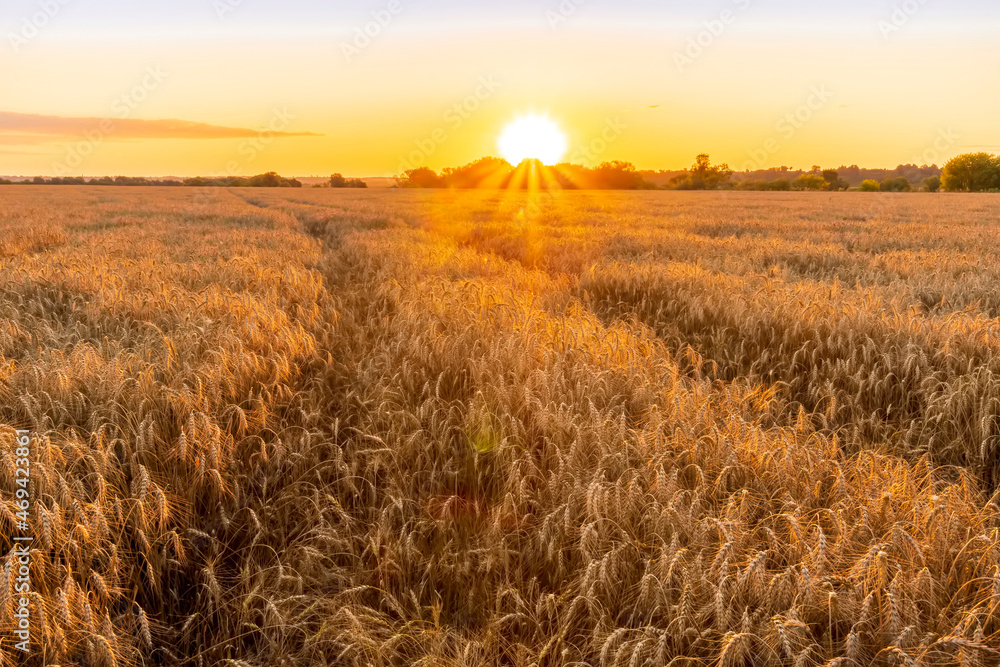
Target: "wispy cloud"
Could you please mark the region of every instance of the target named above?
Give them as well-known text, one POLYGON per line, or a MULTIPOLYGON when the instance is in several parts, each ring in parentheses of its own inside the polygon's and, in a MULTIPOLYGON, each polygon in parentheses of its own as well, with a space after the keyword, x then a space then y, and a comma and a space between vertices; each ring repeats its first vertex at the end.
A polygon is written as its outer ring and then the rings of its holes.
POLYGON ((312 132, 288 132, 232 127, 175 119, 146 120, 126 118, 67 117, 36 114, 28 114, 0 111, 0 144, 7 145, 50 143, 55 137, 74 137, 112 122, 116 139, 226 139, 256 137, 265 132, 277 137, 323 136, 312 132))

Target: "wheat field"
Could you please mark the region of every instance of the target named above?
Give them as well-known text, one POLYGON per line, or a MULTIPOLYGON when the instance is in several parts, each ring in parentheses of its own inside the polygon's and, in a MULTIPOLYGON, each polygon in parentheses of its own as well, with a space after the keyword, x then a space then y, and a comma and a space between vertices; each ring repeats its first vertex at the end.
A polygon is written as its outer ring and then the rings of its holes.
POLYGON ((32 431, 32 606, 36 664, 233 666, 394 665, 628 666, 998 665, 1000 655, 1000 303, 1000 199, 990 195, 563 192, 531 200, 525 192, 218 190, 209 196, 186 189, 6 186, 0 193, 0 543, 0 665, 25 664, 13 646, 16 429, 32 431))

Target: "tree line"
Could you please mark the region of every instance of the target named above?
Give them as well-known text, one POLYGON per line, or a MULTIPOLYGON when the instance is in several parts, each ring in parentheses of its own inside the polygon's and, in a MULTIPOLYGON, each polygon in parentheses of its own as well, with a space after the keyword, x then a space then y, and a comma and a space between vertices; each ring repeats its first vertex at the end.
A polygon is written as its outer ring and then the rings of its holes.
POLYGON ((345 178, 341 173, 334 173, 326 183, 317 184, 312 187, 317 188, 367 188, 368 186, 364 180, 356 178, 345 178))
POLYGON ((444 169, 439 173, 428 167, 409 169, 397 178, 397 188, 493 188, 628 189, 785 191, 816 191, 909 192, 913 191, 936 192, 942 190, 954 192, 1000 192, 1000 157, 983 152, 956 156, 942 168, 935 166, 900 165, 895 169, 862 169, 856 165, 824 170, 818 164, 809 171, 793 171, 786 167, 755 172, 736 173, 726 164, 712 164, 709 154, 699 154, 690 168, 677 172, 659 172, 639 171, 631 162, 609 161, 590 168, 565 162, 544 169, 538 161, 527 160, 515 167, 501 158, 485 157, 463 166, 444 169))
POLYGON ((398 188, 453 188, 462 189, 481 188, 522 189, 538 186, 545 188, 578 189, 652 189, 656 187, 644 180, 632 163, 621 161, 604 162, 592 168, 569 163, 562 163, 546 168, 537 160, 525 160, 516 168, 504 159, 490 156, 485 157, 463 166, 445 168, 439 173, 427 167, 414 168, 406 171, 396 179, 398 188))
MULTIPOLYGON (((463 166, 445 168, 439 173, 427 167, 411 169, 396 178, 397 188, 510 188, 652 190, 835 191, 856 190, 864 192, 939 192, 1000 192, 1000 155, 980 152, 958 155, 940 168, 933 166, 901 165, 894 170, 862 169, 854 165, 837 169, 822 169, 817 164, 810 172, 792 171, 787 167, 736 174, 727 164, 712 164, 709 154, 699 154, 690 168, 677 172, 639 171, 632 163, 618 160, 602 162, 593 168, 566 162, 545 168, 538 161, 526 160, 516 167, 501 158, 485 157, 463 166)), ((122 176, 94 178, 74 177, 35 178, 22 181, 0 179, 0 185, 23 184, 50 185, 233 187, 303 187, 299 179, 283 177, 273 171, 253 176, 195 177, 180 180, 122 176)), ((367 188, 365 181, 335 173, 328 181, 313 187, 346 188, 367 188)))
POLYGON ((114 177, 107 176, 98 178, 70 177, 57 177, 51 178, 37 177, 23 181, 14 181, 7 179, 0 179, 0 185, 72 185, 117 186, 212 187, 281 187, 302 188, 302 183, 296 179, 285 178, 273 171, 248 177, 237 176, 215 177, 193 177, 185 179, 162 179, 120 176, 114 177))

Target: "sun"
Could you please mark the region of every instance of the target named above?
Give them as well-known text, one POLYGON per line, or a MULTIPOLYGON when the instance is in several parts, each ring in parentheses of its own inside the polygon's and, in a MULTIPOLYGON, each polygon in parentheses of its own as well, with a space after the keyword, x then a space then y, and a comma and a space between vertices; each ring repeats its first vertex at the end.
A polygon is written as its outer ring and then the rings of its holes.
POLYGON ((502 156, 511 164, 516 166, 526 159, 536 159, 547 165, 557 164, 563 157, 567 149, 567 138, 556 122, 544 115, 526 115, 517 118, 509 123, 498 138, 498 148, 502 156))

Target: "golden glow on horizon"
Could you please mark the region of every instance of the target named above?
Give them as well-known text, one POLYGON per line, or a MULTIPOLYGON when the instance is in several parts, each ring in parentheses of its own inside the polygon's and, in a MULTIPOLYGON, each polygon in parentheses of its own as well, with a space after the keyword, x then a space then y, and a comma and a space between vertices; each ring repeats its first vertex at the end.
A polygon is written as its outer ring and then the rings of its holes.
POLYGON ((516 166, 526 159, 538 160, 547 165, 558 163, 566 153, 568 145, 566 136, 555 121, 541 115, 525 115, 517 118, 508 124, 498 139, 498 147, 502 156, 510 163, 516 166))
MULTIPOLYGON (((876 30, 872 39, 844 52, 840 33, 789 32, 767 39, 753 30, 728 33, 683 76, 665 75, 664 35, 658 32, 550 31, 543 24, 540 35, 505 29, 463 34, 390 31, 352 63, 328 69, 329 39, 310 36, 276 36, 272 41, 250 40, 240 33, 193 36, 182 48, 171 38, 88 40, 38 38, 21 52, 16 67, 0 68, 0 88, 18 93, 5 98, 0 111, 71 119, 113 119, 114 131, 100 136, 100 120, 45 135, 9 126, 0 128, 0 176, 214 176, 232 171, 246 176, 273 170, 289 176, 391 177, 410 167, 453 168, 499 152, 497 139, 508 123, 531 109, 555 120, 569 141, 563 161, 592 166, 604 161, 626 160, 640 169, 684 169, 701 152, 734 168, 837 166, 888 167, 928 159, 939 164, 964 151, 1000 151, 999 87, 982 85, 982 70, 961 63, 1000 64, 991 34, 948 29, 923 35, 916 26, 887 45, 876 30), (277 112, 288 119, 286 133, 312 132, 323 136, 145 138, 129 135, 136 121, 164 122, 168 119, 255 130, 268 125, 277 112), (161 66, 167 78, 121 120, 119 100, 144 82, 146 65, 161 66), (805 122, 783 120, 806 104, 815 85, 826 85, 833 96, 805 122), (484 73, 495 77, 496 90, 456 116, 451 110, 475 94, 484 73), (887 86, 882 71, 868 64, 889 58, 907 64, 887 86), (786 59, 787 52, 806 49, 839 54, 829 59, 786 59), (934 144, 950 129, 961 138, 942 150, 934 144), (512 41, 531 45, 530 49, 511 49, 512 41), (302 67, 288 68, 288 53, 302 67)), ((675 39, 680 43, 688 36, 679 28, 675 39)))

